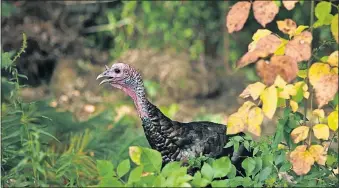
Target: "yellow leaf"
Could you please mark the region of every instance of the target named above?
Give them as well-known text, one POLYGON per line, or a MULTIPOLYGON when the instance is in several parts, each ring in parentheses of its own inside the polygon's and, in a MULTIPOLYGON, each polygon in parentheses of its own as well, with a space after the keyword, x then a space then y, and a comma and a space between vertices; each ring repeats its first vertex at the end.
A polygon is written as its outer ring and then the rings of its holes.
POLYGON ((304 84, 302 88, 304 92, 305 91, 308 91, 308 85, 306 84, 304 84))
POLYGON ((293 112, 296 112, 298 109, 298 103, 292 100, 290 100, 290 105, 293 112))
POLYGON ((242 98, 246 98, 250 96, 254 99, 252 100, 256 100, 264 90, 266 86, 266 85, 260 82, 256 82, 256 83, 248 85, 244 91, 239 95, 242 98))
POLYGON ((323 146, 319 145, 312 145, 308 150, 313 157, 316 162, 320 165, 325 165, 325 163, 327 159, 327 154, 323 146))
POLYGON ((228 117, 227 124, 227 135, 232 134, 236 134, 241 132, 244 131, 245 125, 245 121, 244 123, 242 115, 238 113, 234 113, 228 117))
POLYGON ((330 74, 330 66, 327 64, 318 62, 313 64, 312 64, 309 70, 309 77, 310 83, 314 86, 317 82, 318 81, 325 75, 330 74))
POLYGON ((262 108, 265 115, 267 117, 271 120, 276 110, 277 106, 278 97, 277 96, 277 90, 274 85, 271 86, 265 89, 262 93, 260 97, 263 103, 263 107, 262 108))
POLYGON ((287 147, 286 146, 282 144, 278 144, 278 149, 287 149, 287 147))
POLYGON ((287 91, 289 95, 294 96, 297 94, 297 90, 294 85, 290 84, 286 85, 286 88, 285 88, 287 91))
POLYGON ((298 77, 302 78, 306 78, 307 76, 307 69, 303 70, 299 70, 297 74, 298 76, 298 77))
POLYGON ((284 88, 286 85, 287 84, 285 80, 279 75, 277 75, 275 81, 274 80, 274 85, 280 88, 284 88))
POLYGON ((262 38, 266 36, 271 34, 272 32, 270 30, 264 29, 259 29, 255 32, 257 33, 254 33, 253 38, 252 36, 253 41, 257 41, 262 38))
POLYGON ((318 124, 314 126, 313 127, 313 131, 316 138, 319 139, 328 140, 329 136, 329 127, 325 124, 318 124))
POLYGON ((332 66, 338 67, 338 51, 336 51, 332 53, 328 58, 327 62, 332 66))
POLYGON ((337 112, 338 110, 338 104, 335 109, 337 112))
POLYGON ((279 98, 286 99, 290 99, 290 96, 287 90, 285 88, 284 90, 279 92, 278 95, 279 98))
POLYGON ((338 74, 339 70, 338 72, 338 67, 334 67, 331 69, 331 73, 338 74))
POLYGON ((261 108, 257 107, 252 107, 254 108, 251 108, 248 115, 247 124, 248 125, 247 130, 251 133, 257 136, 260 136, 261 134, 261 129, 260 125, 262 124, 264 116, 263 115, 261 108))
POLYGON ((307 26, 302 25, 298 26, 293 35, 294 36, 301 34, 301 32, 302 32, 306 29, 310 27, 307 26))
POLYGON ((251 107, 255 106, 255 105, 254 103, 250 101, 246 101, 238 110, 238 112, 244 119, 245 120, 247 119, 248 113, 251 107))
POLYGON ((304 98, 308 99, 310 95, 310 93, 308 92, 304 92, 303 94, 304 98))
POLYGON ((337 14, 332 18, 331 27, 331 31, 333 36, 337 43, 339 43, 338 28, 338 14, 337 14))
POLYGON ((312 114, 317 117, 322 118, 324 118, 325 114, 323 109, 317 109, 313 110, 312 114))
POLYGON ((281 42, 277 49, 275 50, 274 55, 284 55, 285 53, 286 45, 288 42, 288 40, 281 38, 280 37, 281 42))
POLYGON ((142 151, 140 147, 136 146, 130 146, 129 149, 129 155, 131 159, 135 164, 140 165, 140 161, 141 153, 142 151))
POLYGON ((306 150, 307 146, 305 145, 300 145, 302 146, 297 146, 294 151, 291 152, 289 156, 289 159, 292 164, 292 168, 294 172, 298 175, 304 175, 308 173, 310 171, 311 167, 314 163, 314 159, 310 152, 306 150))
POLYGON ((299 143, 301 141, 305 140, 307 138, 309 130, 309 127, 305 126, 300 126, 296 128, 291 132, 291 137, 294 143, 299 143))
MULTIPOLYGON (((332 112, 331 112, 328 117, 328 124, 329 128, 333 131, 337 131, 338 127, 338 111, 336 110, 332 112)), ((337 106, 338 108, 338 105, 337 106)))

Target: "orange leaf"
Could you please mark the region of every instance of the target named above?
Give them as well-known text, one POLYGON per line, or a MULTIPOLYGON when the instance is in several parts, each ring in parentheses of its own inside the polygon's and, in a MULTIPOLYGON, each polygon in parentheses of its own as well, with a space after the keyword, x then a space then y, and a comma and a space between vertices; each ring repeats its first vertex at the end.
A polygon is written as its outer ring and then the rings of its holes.
POLYGON ((316 100, 318 104, 318 108, 321 108, 334 98, 335 95, 338 91, 338 75, 328 75, 321 77, 318 82, 314 86, 316 100))
POLYGON ((294 143, 299 143, 301 141, 305 140, 307 138, 309 130, 309 127, 305 126, 300 126, 296 128, 291 132, 291 137, 294 143))
POLYGON ((298 68, 297 63, 295 60, 288 56, 272 56, 270 62, 262 60, 258 61, 256 68, 258 74, 266 85, 269 85, 273 84, 278 74, 279 75, 287 82, 290 82, 296 78, 298 72, 298 68))
POLYGON ((308 60, 311 56, 311 46, 312 36, 310 32, 306 31, 305 31, 298 35, 296 36, 290 41, 286 44, 285 53, 285 55, 287 55, 291 57, 297 61, 298 62, 304 61, 308 60))
POLYGON ((289 159, 292 164, 292 168, 294 172, 298 175, 304 175, 308 173, 310 171, 311 167, 314 163, 314 159, 310 152, 306 150, 307 146, 305 145, 300 145, 302 146, 297 146, 294 151, 291 152, 289 156, 289 159))
POLYGON ((288 10, 292 10, 295 6, 295 4, 299 1, 297 0, 293 0, 295 1, 291 0, 282 0, 284 7, 288 10))
POLYGON ((325 165, 325 163, 327 159, 327 152, 326 152, 324 147, 320 145, 313 145, 308 149, 310 153, 313 157, 316 162, 320 165, 325 165))
POLYGON ((246 1, 242 1, 244 2, 238 2, 233 5, 227 15, 226 20, 226 25, 229 33, 233 33, 234 31, 238 31, 242 29, 244 25, 248 18, 249 13, 250 11, 251 3, 246 1))
POLYGON ((255 62, 261 57, 265 57, 269 55, 274 53, 275 51, 279 46, 282 41, 276 36, 272 34, 260 38, 260 39, 256 42, 254 47, 251 47, 250 51, 248 52, 243 56, 241 58, 237 63, 237 68, 241 68, 247 65, 255 62))
POLYGON ((279 7, 272 1, 254 1, 253 4, 253 10, 255 19, 264 27, 273 20, 276 15, 279 11, 279 7))
POLYGON ((295 31, 297 27, 296 23, 291 19, 286 19, 283 21, 277 21, 278 29, 284 33, 287 34, 292 35, 295 31))

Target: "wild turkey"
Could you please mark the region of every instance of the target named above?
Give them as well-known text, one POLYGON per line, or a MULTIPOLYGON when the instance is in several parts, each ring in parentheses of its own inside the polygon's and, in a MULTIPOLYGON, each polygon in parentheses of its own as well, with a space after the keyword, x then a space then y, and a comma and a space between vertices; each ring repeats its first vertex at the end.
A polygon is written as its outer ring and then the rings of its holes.
POLYGON ((134 68, 127 64, 121 63, 116 63, 110 68, 106 66, 106 70, 97 77, 97 79, 104 78, 99 84, 109 83, 113 87, 121 89, 130 96, 133 100, 139 115, 142 121, 142 125, 147 139, 151 147, 161 153, 163 158, 163 165, 171 161, 186 161, 190 158, 199 157, 201 154, 207 157, 216 158, 223 156, 229 155, 232 161, 239 170, 240 168, 240 162, 244 159, 239 156, 248 156, 252 154, 242 147, 241 145, 239 151, 233 153, 233 148, 223 148, 231 136, 226 135, 226 126, 224 125, 205 121, 185 123, 174 121, 165 116, 157 107, 148 101, 141 76, 134 68))

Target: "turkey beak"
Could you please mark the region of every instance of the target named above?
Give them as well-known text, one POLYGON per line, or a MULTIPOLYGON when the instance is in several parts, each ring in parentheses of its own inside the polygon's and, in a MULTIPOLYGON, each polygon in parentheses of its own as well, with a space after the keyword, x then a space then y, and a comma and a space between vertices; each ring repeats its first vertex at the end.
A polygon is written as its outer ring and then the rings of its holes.
POLYGON ((97 76, 96 80, 100 79, 101 78, 107 78, 109 79, 105 79, 101 81, 99 85, 101 85, 107 82, 110 82, 112 78, 113 77, 108 76, 107 73, 108 70, 105 71, 97 76))

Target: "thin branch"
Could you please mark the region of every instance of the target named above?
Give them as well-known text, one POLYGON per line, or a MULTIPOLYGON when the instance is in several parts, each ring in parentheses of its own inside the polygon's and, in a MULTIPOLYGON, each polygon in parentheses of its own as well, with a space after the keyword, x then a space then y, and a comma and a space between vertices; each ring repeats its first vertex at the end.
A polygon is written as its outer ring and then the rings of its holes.
MULTIPOLYGON (((313 32, 314 14, 314 7, 315 3, 314 0, 312 0, 311 3, 310 20, 310 31, 312 36, 313 36, 313 32)), ((312 58, 310 58, 307 64, 307 74, 306 83, 310 91, 312 91, 311 85, 309 83, 309 70, 308 72, 310 65, 311 67, 312 58)), ((307 99, 304 99, 304 117, 303 119, 306 126, 307 112, 307 99)), ((312 92, 310 92, 310 96, 309 98, 311 102, 311 111, 312 109, 312 92)), ((309 134, 309 146, 311 143, 311 134, 309 134)), ((311 126, 310 124, 310 132, 308 133, 311 133, 312 124, 311 126)))

